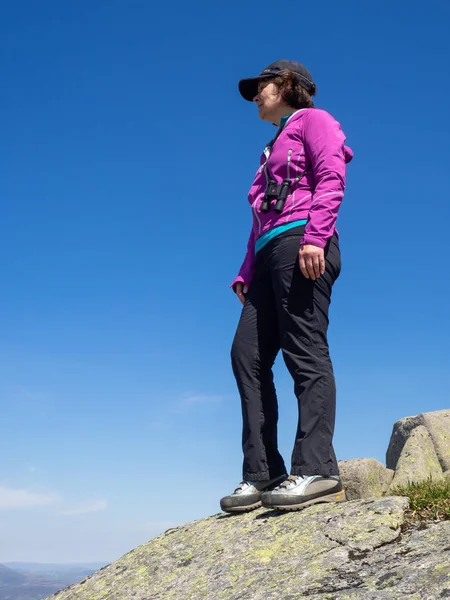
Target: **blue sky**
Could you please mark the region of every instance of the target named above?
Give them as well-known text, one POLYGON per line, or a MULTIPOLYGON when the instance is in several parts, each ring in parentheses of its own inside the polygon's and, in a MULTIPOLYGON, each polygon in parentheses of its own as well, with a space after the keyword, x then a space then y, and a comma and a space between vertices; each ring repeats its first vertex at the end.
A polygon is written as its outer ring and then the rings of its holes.
MULTIPOLYGON (((401 417, 450 407, 448 231, 449 98, 448 41, 450 7, 447 1, 376 3, 322 1, 308 4, 289 1, 276 11, 273 3, 152 3, 142 0, 23 1, 3 7, 0 31, 2 42, 2 92, 0 100, 2 214, 0 221, 0 271, 2 275, 0 357, 1 428, 0 433, 0 561, 110 561, 169 527, 219 512, 218 498, 234 489, 241 475, 240 407, 228 356, 241 306, 228 287, 243 259, 251 218, 246 196, 261 150, 273 133, 273 127, 258 120, 255 107, 239 98, 236 82, 281 57, 301 61, 310 69, 318 87, 317 106, 331 112, 341 123, 356 157, 348 169, 348 190, 339 216, 343 269, 333 296, 330 337, 338 388, 335 446, 339 459, 374 457, 383 462, 393 423, 401 417)), ((280 404, 280 447, 289 462, 297 412, 290 377, 279 359, 275 368, 280 404)))

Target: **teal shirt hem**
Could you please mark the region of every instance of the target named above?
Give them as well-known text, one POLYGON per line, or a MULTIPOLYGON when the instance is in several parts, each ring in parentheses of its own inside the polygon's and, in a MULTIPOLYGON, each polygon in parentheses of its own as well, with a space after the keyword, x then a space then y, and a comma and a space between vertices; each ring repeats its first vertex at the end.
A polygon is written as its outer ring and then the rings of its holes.
POLYGON ((255 253, 259 252, 262 248, 268 244, 272 239, 281 234, 291 229, 307 224, 307 219, 298 220, 275 227, 265 233, 255 241, 255 253))

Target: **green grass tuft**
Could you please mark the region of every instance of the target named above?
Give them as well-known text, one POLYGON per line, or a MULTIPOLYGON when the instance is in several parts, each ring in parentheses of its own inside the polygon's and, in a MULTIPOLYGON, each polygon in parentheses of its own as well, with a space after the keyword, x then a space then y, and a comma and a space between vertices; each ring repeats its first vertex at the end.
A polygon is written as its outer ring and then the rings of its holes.
POLYGON ((424 521, 437 521, 450 520, 450 480, 446 479, 440 480, 433 480, 430 478, 425 480, 397 487, 390 491, 389 495, 405 496, 409 498, 410 504, 410 508, 405 515, 407 524, 412 524, 424 521))

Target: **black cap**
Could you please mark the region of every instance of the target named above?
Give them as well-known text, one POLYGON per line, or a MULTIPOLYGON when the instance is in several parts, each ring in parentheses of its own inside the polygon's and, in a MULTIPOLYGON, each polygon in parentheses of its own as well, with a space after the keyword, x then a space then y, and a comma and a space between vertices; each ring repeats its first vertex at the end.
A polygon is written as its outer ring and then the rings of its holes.
POLYGON ((242 96, 245 100, 252 101, 258 92, 258 85, 261 80, 274 77, 279 75, 288 69, 298 75, 300 85, 310 94, 315 88, 310 72, 301 64, 294 61, 282 60, 278 60, 267 67, 256 77, 244 79, 239 82, 239 90, 242 96))

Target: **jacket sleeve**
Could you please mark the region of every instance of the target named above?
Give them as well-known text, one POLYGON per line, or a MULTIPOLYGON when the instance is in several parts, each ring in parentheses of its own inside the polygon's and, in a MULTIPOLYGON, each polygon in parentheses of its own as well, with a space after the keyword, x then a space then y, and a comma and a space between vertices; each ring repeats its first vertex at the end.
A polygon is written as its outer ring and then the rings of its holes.
POLYGON ((245 284, 250 285, 253 276, 255 264, 255 235, 253 227, 252 229, 249 238, 247 246, 247 251, 244 260, 237 276, 232 283, 230 287, 234 288, 235 284, 238 282, 242 282, 245 284))
POLYGON ((326 111, 315 109, 310 111, 305 120, 304 131, 304 145, 311 162, 315 182, 308 222, 301 240, 301 244, 311 244, 323 248, 334 232, 338 211, 344 195, 346 170, 344 145, 345 137, 338 122, 326 111))

